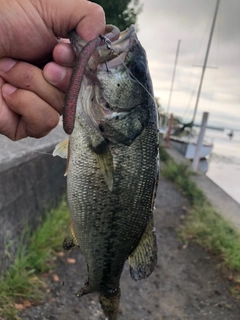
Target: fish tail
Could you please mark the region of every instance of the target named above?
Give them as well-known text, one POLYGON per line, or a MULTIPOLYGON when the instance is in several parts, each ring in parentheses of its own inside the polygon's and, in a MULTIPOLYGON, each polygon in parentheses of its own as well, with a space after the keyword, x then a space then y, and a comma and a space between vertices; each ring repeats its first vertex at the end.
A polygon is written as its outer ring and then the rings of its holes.
POLYGON ((99 296, 99 301, 101 305, 103 311, 108 320, 117 320, 118 313, 119 309, 119 305, 121 293, 120 288, 117 289, 113 291, 115 292, 101 292, 99 296))

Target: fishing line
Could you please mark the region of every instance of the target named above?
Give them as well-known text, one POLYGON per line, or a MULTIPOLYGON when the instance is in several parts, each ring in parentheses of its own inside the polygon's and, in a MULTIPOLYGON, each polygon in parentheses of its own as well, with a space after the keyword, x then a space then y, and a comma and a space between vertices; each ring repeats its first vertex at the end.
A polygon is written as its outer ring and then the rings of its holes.
POLYGON ((52 153, 43 152, 41 151, 35 150, 27 146, 24 146, 25 148, 33 152, 33 153, 37 153, 50 156, 53 156, 52 153))
MULTIPOLYGON (((160 120, 159 109, 157 107, 157 103, 155 98, 149 91, 134 75, 127 66, 123 60, 120 56, 115 50, 110 47, 108 49, 114 52, 118 57, 120 61, 124 67, 127 71, 130 76, 142 87, 151 98, 153 101, 155 105, 157 121, 158 125, 158 132, 159 130, 160 125, 159 118, 160 120)), ((105 62, 106 67, 107 71, 108 72, 109 72, 108 65, 107 67, 107 62, 105 62)), ((140 44, 139 40, 138 41, 140 44)))
MULTIPOLYGON (((40 154, 52 156, 52 153, 45 152, 33 149, 30 147, 26 145, 21 145, 17 143, 16 143, 14 147, 15 148, 19 149, 20 150, 24 150, 26 149, 32 152, 33 153, 38 153, 40 154)), ((9 142, 5 141, 0 141, 0 144, 3 144, 7 146, 10 145, 8 144, 14 142, 10 140, 9 142)))
MULTIPOLYGON (((50 156, 54 156, 52 154, 52 152, 46 152, 37 150, 32 148, 25 144, 21 144, 17 142, 14 142, 14 148, 18 148, 17 149, 22 151, 23 150, 28 150, 32 152, 32 153, 36 153, 50 156)), ((7 146, 10 144, 8 143, 13 143, 13 141, 9 140, 9 142, 7 141, 0 141, 0 145, 3 144, 7 146)))
MULTIPOLYGON (((107 46, 108 49, 113 52, 117 55, 120 61, 125 68, 135 81, 139 83, 142 87, 148 94, 152 99, 156 104, 156 102, 155 97, 150 93, 146 87, 144 87, 144 86, 134 75, 127 66, 121 58, 119 53, 117 52, 109 45, 110 46, 107 46)), ((107 64, 105 61, 107 71, 109 71, 108 66, 107 68, 107 64)), ((138 41, 140 44, 139 40, 138 41)))
MULTIPOLYGON (((157 105, 155 97, 149 91, 137 78, 130 70, 127 66, 124 61, 120 56, 120 54, 113 49, 110 44, 111 43, 106 43, 106 47, 111 51, 115 53, 118 57, 120 61, 129 74, 145 91, 151 98, 154 102, 157 105)), ((45 152, 32 149, 32 148, 27 146, 27 145, 22 146, 18 146, 16 143, 17 148, 21 149, 22 151, 22 147, 27 149, 35 153, 51 156, 52 156, 52 153, 45 152)), ((109 72, 108 66, 106 61, 103 63, 105 63, 107 72, 109 72)), ((7 142, 3 142, 3 143, 7 145, 7 142)), ((138 39, 137 41, 140 43, 138 39)))
POLYGON ((64 286, 66 281, 66 276, 68 264, 67 262, 68 262, 69 255, 71 251, 72 250, 68 251, 66 256, 65 257, 64 272, 63 277, 62 286, 64 286))
POLYGON ((137 81, 148 94, 156 104, 155 97, 147 90, 149 89, 145 88, 143 84, 137 79, 126 65, 123 60, 122 62, 123 66, 124 66, 130 75, 137 81))
POLYGON ((106 68, 108 74, 109 72, 108 66, 106 61, 104 61, 106 68))

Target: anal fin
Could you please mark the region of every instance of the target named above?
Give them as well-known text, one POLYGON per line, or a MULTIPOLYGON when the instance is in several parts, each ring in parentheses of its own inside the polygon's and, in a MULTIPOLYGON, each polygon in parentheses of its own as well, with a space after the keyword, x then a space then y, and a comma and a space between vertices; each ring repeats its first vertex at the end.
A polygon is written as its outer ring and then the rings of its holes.
MULTIPOLYGON (((119 307, 121 292, 120 287, 117 288, 108 290, 109 291, 100 291, 99 297, 99 301, 101 305, 102 309, 107 320, 117 320, 119 311, 119 307)), ((89 282, 87 282, 81 290, 80 290, 75 294, 78 298, 93 292, 89 284, 89 282)))
POLYGON ((154 226, 153 217, 151 217, 145 231, 140 240, 138 245, 132 253, 128 258, 130 266, 130 273, 132 278, 137 281, 148 277, 152 272, 157 263, 157 244, 155 230, 154 226))
POLYGON ((83 288, 76 293, 75 296, 78 298, 88 294, 92 292, 92 291, 89 285, 89 282, 86 282, 83 288))
POLYGON ((75 246, 79 246, 78 241, 77 243, 77 238, 76 238, 72 224, 73 223, 71 223, 67 231, 67 233, 64 239, 62 246, 64 250, 69 250, 75 246))

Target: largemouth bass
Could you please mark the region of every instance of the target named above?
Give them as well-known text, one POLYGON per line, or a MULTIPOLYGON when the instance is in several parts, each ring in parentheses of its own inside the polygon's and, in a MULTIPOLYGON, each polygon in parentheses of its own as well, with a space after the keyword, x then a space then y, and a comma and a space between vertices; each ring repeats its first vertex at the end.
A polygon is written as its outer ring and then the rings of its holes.
MULTIPOLYGON (((148 277, 155 267, 157 260, 156 238, 153 217, 154 202, 158 178, 158 135, 156 106, 154 100, 151 80, 148 69, 145 51, 137 38, 135 30, 133 25, 111 42, 103 37, 100 44, 92 54, 83 73, 77 99, 76 114, 73 131, 70 136, 68 148, 62 144, 57 145, 53 155, 62 155, 63 151, 68 149, 67 194, 71 217, 71 224, 67 235, 63 243, 63 248, 68 250, 77 245, 86 259, 88 270, 88 279, 83 288, 75 295, 79 297, 92 292, 100 292, 99 298, 103 311, 109 320, 117 319, 120 295, 120 278, 126 259, 129 261, 131 278, 138 280, 148 277)), ((86 43, 78 37, 76 33, 72 33, 70 38, 77 55, 86 43)), ((70 87, 68 95, 72 95, 70 87)))

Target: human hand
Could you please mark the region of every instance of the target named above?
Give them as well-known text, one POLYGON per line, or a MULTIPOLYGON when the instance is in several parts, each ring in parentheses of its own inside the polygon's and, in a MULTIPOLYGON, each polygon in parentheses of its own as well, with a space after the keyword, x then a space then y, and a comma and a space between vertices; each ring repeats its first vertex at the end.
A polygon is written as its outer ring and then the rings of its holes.
MULTIPOLYGON (((71 68, 63 68, 53 63, 48 64, 43 71, 36 66, 43 66, 52 59, 52 52, 58 41, 57 37, 67 37, 68 31, 75 29, 80 36, 87 41, 104 32, 105 28, 104 14, 102 8, 97 5, 86 0, 33 0, 29 1, 23 0, 3 0, 1 4, 0 12, 1 16, 0 25, 1 36, 0 41, 0 86, 1 90, 0 99, 0 132, 15 141, 28 136, 39 138, 47 134, 51 129, 57 125, 62 109, 64 94, 71 71, 71 68), (60 78, 54 79, 57 74, 60 78)), ((57 63, 67 66, 72 66, 74 55, 70 48, 63 44, 57 46, 54 50, 53 57, 57 63)))

